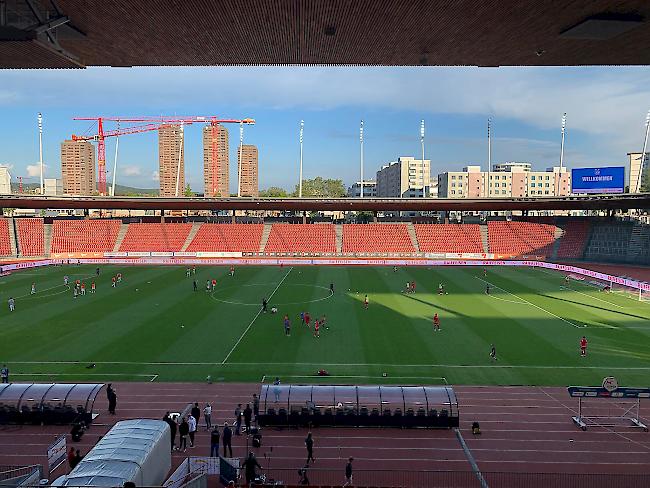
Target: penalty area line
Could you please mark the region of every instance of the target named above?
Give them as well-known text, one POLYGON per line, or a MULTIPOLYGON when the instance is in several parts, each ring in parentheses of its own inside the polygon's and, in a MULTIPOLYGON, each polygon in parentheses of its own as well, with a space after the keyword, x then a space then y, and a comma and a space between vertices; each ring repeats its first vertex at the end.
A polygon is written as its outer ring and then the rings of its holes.
POLYGON ((502 291, 520 300, 521 300, 522 304, 527 304, 540 310, 547 314, 552 316, 576 328, 584 328, 586 326, 578 325, 559 316, 543 308, 504 289, 479 277, 475 278, 479 280, 502 291))
MULTIPOLYGON (((221 363, 222 365, 226 364, 226 363, 231 355, 245 336, 262 312, 261 308, 257 313, 229 352, 221 363)), ((294 267, 291 267, 277 285, 268 298, 266 302, 270 301, 273 296, 291 272, 294 267)))

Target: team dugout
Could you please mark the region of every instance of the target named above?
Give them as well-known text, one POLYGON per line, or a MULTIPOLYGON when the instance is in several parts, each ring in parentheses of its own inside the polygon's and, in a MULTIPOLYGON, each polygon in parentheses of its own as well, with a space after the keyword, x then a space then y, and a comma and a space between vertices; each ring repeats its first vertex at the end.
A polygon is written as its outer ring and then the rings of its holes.
POLYGON ((451 428, 459 426, 459 416, 458 403, 452 387, 403 386, 340 386, 318 385, 263 385, 260 394, 260 415, 257 420, 261 426, 375 426, 451 428))
POLYGON ((52 384, 10 383, 8 384, 0 384, 0 424, 71 424, 75 422, 83 421, 88 424, 93 420, 93 408, 96 397, 104 384, 52 384))

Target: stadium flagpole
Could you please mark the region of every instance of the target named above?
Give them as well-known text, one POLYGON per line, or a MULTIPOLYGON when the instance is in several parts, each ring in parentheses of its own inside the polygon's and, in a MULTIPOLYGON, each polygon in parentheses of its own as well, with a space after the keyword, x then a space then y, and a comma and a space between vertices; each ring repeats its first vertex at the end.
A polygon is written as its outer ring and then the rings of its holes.
POLYGON ((364 198, 364 140, 363 138, 364 122, 365 121, 361 120, 360 127, 360 198, 364 198))
POLYGON ((643 170, 646 159, 646 155, 648 139, 650 131, 650 110, 649 110, 646 117, 646 128, 643 148, 641 156, 637 185, 637 193, 641 193, 641 187, 643 170))
POLYGON ((39 111, 38 116, 39 144, 39 155, 40 177, 40 185, 41 195, 45 194, 44 193, 44 171, 43 154, 42 135, 43 131, 42 120, 42 115, 39 111))
POLYGON ((303 138, 304 120, 300 120, 300 154, 299 177, 299 192, 298 198, 302 198, 303 173, 303 138))

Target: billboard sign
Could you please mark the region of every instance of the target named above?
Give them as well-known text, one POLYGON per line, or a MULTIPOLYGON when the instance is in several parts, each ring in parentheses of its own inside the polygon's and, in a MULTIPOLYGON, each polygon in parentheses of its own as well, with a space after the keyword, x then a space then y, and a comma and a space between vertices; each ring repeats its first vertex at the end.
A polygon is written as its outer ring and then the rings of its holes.
POLYGON ((602 194, 605 193, 624 193, 625 183, 625 167, 619 167, 583 168, 576 168, 572 170, 572 193, 602 194))

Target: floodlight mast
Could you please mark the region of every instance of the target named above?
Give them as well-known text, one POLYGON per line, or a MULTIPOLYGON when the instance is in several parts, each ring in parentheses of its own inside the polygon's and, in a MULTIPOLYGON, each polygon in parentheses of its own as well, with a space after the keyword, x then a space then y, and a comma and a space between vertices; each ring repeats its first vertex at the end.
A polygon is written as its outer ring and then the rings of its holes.
POLYGON ((37 119, 38 119, 39 141, 39 155, 40 177, 40 185, 41 195, 44 195, 44 171, 43 152, 42 137, 43 131, 42 120, 42 115, 39 111, 37 119))
MULTIPOLYGON (((425 134, 425 123, 424 119, 421 120, 420 131, 421 148, 422 154, 422 170, 424 171, 425 148, 424 142, 425 134)), ((424 187, 423 189, 423 197, 427 197, 424 194, 424 187)))
POLYGON ((361 120, 360 125, 360 198, 364 198, 364 141, 363 136, 364 126, 364 122, 365 121, 361 120))
POLYGON ((641 191, 642 178, 644 165, 646 161, 647 157, 647 149, 648 139, 650 131, 650 110, 649 110, 646 117, 646 128, 644 141, 640 164, 638 177, 637 184, 637 193, 640 193, 641 191))
POLYGON ((491 196, 490 195, 490 178, 492 153, 491 148, 491 118, 488 118, 487 125, 488 148, 488 157, 487 180, 487 197, 491 196))
POLYGON ((303 174, 303 138, 304 120, 300 120, 300 152, 299 175, 299 198, 302 198, 303 174))
POLYGON ((562 173, 564 156, 565 137, 566 127, 566 120, 568 114, 564 113, 562 118, 561 139, 561 148, 559 172, 555 179, 556 183, 555 195, 559 196, 561 186, 560 185, 560 181, 562 177, 562 173))

